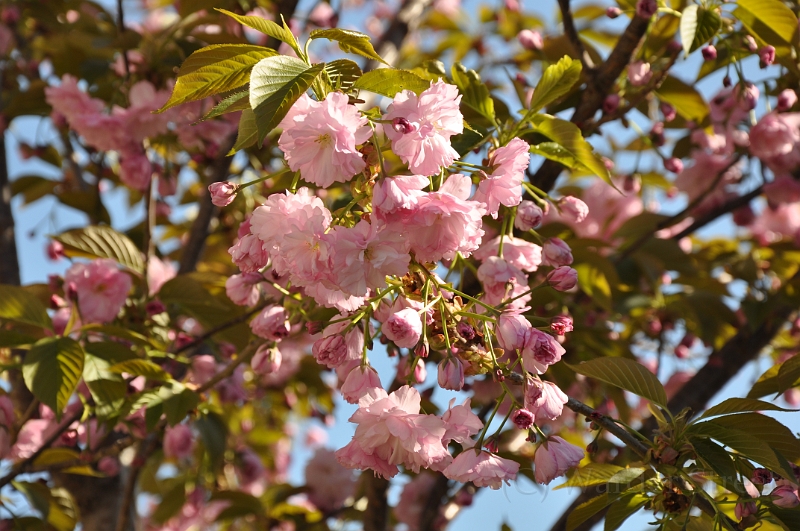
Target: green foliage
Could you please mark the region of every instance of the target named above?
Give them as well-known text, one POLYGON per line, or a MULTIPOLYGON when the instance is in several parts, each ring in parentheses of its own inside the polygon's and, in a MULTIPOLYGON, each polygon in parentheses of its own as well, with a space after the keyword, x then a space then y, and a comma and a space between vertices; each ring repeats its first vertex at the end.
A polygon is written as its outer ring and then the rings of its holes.
POLYGON ((491 125, 496 123, 495 115, 494 102, 486 85, 482 82, 478 73, 473 70, 469 70, 459 63, 455 63, 452 68, 452 77, 462 97, 461 104, 466 106, 483 118, 491 125))
POLYGON ((369 36, 357 31, 345 29, 334 28, 332 29, 325 29, 313 30, 310 34, 310 39, 327 39, 332 41, 336 41, 340 48, 343 52, 356 54, 388 65, 385 60, 378 55, 371 44, 369 36))
POLYGON ((66 406, 81 377, 83 370, 85 354, 83 349, 79 343, 68 337, 44 338, 36 343, 26 355, 23 363, 22 372, 25 384, 38 399, 53 410, 59 419, 63 410, 66 406))
POLYGON ((95 258, 111 258, 130 270, 141 274, 146 270, 140 251, 128 237, 105 225, 91 225, 83 228, 71 230, 53 237, 63 245, 65 254, 70 257, 95 258))
POLYGON ((15 286, 0 284, 0 319, 23 323, 46 329, 52 329, 52 322, 43 304, 33 295, 23 288, 15 286))
POLYGON ((163 112, 177 105, 192 101, 200 100, 213 95, 237 89, 248 84, 251 70, 260 60, 278 54, 274 50, 254 45, 237 44, 225 45, 212 45, 194 52, 181 66, 171 97, 157 112, 163 112))
POLYGON ((324 67, 323 63, 311 66, 298 59, 282 55, 263 59, 255 65, 251 74, 250 85, 250 105, 254 112, 259 144, 277 126, 300 96, 309 89, 324 67))
POLYGON ((605 484, 616 474, 624 468, 608 463, 590 463, 585 466, 576 469, 572 475, 568 480, 554 488, 553 490, 557 490, 569 487, 586 487, 596 485, 605 484))
POLYGON ((667 399, 663 386, 655 375, 642 365, 630 359, 605 357, 582 362, 578 365, 569 365, 576 373, 591 377, 626 390, 647 399, 660 406, 666 407, 667 399))
POLYGON ((415 93, 419 94, 430 87, 430 82, 426 80, 414 73, 404 70, 386 68, 369 71, 365 73, 354 83, 353 89, 364 90, 392 98, 399 92, 406 90, 410 90, 415 93))
POLYGON ((701 415, 698 420, 715 416, 738 413, 762 411, 780 411, 785 412, 798 410, 785 409, 772 403, 754 399, 733 397, 725 400, 721 403, 710 408, 701 415))
POLYGON ((755 398, 773 394, 777 395, 797 385, 800 380, 800 356, 794 356, 781 363, 773 366, 761 375, 748 394, 747 398, 755 398))
POLYGON ((672 76, 667 76, 656 91, 656 93, 661 100, 673 105, 680 116, 686 120, 692 120, 698 123, 702 123, 708 115, 709 111, 708 105, 703 98, 695 88, 672 76))
POLYGON ((291 46, 297 53, 299 50, 299 46, 295 37, 284 21, 282 26, 271 21, 258 16, 247 16, 239 15, 223 9, 215 9, 218 11, 232 18, 241 24, 249 27, 291 46))
POLYGON ((604 531, 613 531, 620 528, 625 521, 633 514, 645 505, 650 499, 649 495, 638 492, 624 495, 609 505, 605 518, 604 531))
POLYGON ((610 504, 613 500, 609 499, 609 495, 605 493, 581 504, 568 514, 566 526, 567 531, 572 531, 582 523, 586 521, 600 511, 610 504))
POLYGON ((689 5, 683 10, 680 23, 680 33, 684 51, 687 54, 697 49, 714 38, 721 28, 722 21, 718 13, 712 8, 707 8, 697 5, 689 5))
POLYGON ((570 92, 574 86, 580 79, 582 67, 580 61, 574 60, 567 56, 560 59, 557 63, 547 67, 535 89, 530 104, 530 109, 525 116, 524 121, 531 119, 535 113, 570 92))

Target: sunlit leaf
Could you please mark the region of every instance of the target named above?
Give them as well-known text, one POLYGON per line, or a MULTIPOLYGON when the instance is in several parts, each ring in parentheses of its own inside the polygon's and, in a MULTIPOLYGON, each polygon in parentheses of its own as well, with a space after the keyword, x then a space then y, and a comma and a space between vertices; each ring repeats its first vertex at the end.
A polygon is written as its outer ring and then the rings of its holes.
POLYGON ((91 225, 83 228, 71 230, 53 237, 64 246, 64 253, 70 257, 99 258, 110 258, 131 270, 140 273, 144 272, 145 267, 141 252, 137 247, 128 237, 105 225, 91 225))
POLYGON ((430 87, 430 81, 426 80, 414 73, 404 70, 385 68, 368 71, 356 81, 353 86, 354 89, 364 90, 392 98, 399 92, 403 90, 410 90, 415 93, 419 94, 430 87))
POLYGON ((25 384, 40 401, 51 408, 56 414, 59 419, 62 411, 66 406, 82 375, 85 354, 79 343, 68 337, 44 338, 37 342, 26 355, 23 364, 22 371, 25 384))
POLYGON ((630 359, 617 357, 603 357, 568 366, 576 372, 621 388, 664 407, 667 403, 667 397, 662 384, 655 375, 642 365, 630 359))
POLYGON ((310 34, 310 39, 318 39, 322 38, 337 42, 340 48, 343 52, 356 54, 388 65, 384 59, 380 57, 373 47, 369 36, 363 33, 352 30, 336 28, 324 29, 313 30, 310 34))
POLYGON ((48 329, 52 329, 52 322, 43 304, 33 295, 23 288, 16 286, 0 284, 0 319, 4 319, 20 323, 28 324, 42 328, 48 329))

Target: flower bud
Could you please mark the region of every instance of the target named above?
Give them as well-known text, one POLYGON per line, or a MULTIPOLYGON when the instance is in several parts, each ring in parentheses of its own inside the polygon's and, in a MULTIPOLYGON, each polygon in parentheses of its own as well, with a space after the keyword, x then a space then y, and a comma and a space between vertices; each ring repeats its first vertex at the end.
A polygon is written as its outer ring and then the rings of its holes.
POLYGON ((785 89, 778 95, 777 104, 777 109, 780 111, 786 111, 790 109, 794 106, 798 99, 797 95, 795 91, 791 89, 785 89))
POLYGON ((528 50, 541 50, 543 47, 543 38, 539 32, 526 29, 522 29, 517 36, 518 40, 523 47, 528 50))
POLYGON ((409 134, 415 132, 417 129, 417 125, 413 124, 403 117, 395 117, 392 122, 392 126, 396 132, 403 134, 409 134))
POLYGON ((660 109, 664 117, 664 122, 670 122, 677 117, 677 112, 674 106, 666 102, 662 102, 660 105, 660 109))
POLYGON ((758 46, 754 38, 750 35, 746 35, 743 40, 745 45, 748 49, 749 51, 754 52, 758 49, 758 46))
POLYGON ((604 114, 611 114, 615 112, 619 107, 620 99, 619 95, 615 94, 610 94, 606 96, 603 102, 602 109, 604 114))
POLYGON ((775 62, 776 56, 776 52, 774 47, 770 45, 766 45, 759 50, 758 54, 762 63, 767 66, 771 65, 775 62))
POLYGON ((280 350, 267 344, 263 344, 257 351, 251 361, 251 369, 258 375, 265 375, 278 371, 281 365, 282 357, 280 350))
POLYGON ((562 315, 551 318, 550 325, 551 330, 558 335, 562 335, 573 330, 573 321, 571 317, 562 315))
POLYGON ((579 223, 585 220, 589 213, 589 209, 585 202, 578 198, 573 196, 567 196, 559 200, 558 205, 562 214, 570 220, 576 223, 579 223))
POLYGON ((371 389, 382 388, 378 373, 372 367, 360 365, 351 370, 341 387, 340 391, 345 400, 349 403, 354 404, 358 403, 359 399, 367 394, 371 389))
POLYGON ((760 485, 764 485, 768 484, 772 481, 773 477, 772 473, 770 470, 763 468, 755 468, 752 473, 751 480, 753 484, 760 485))
POLYGON ((788 484, 777 486, 770 494, 773 502, 776 506, 789 509, 800 505, 800 498, 798 500, 797 489, 788 484))
POLYGON ((524 430, 530 429, 534 422, 534 415, 529 411, 525 409, 518 409, 512 413, 511 420, 519 429, 524 430))
POLYGON ((658 5, 656 0, 638 0, 636 6, 636 13, 639 17, 648 19, 656 13, 658 9, 658 5))
POLYGON ((238 191, 238 186, 235 184, 228 181, 222 181, 224 182, 219 182, 209 185, 208 189, 211 195, 212 204, 219 207, 224 207, 232 203, 235 198, 238 191))
POLYGON ((47 246, 46 250, 48 258, 52 261, 58 261, 65 256, 64 252, 64 248, 60 241, 52 240, 47 246))
POLYGON ((718 54, 716 49, 714 45, 709 45, 702 48, 701 53, 705 61, 709 61, 716 60, 718 54))
POLYGON ((684 165, 681 159, 674 157, 664 160, 664 166, 666 170, 677 174, 683 172, 684 165))
POLYGON ((476 335, 475 329, 471 325, 465 321, 459 321, 456 328, 459 335, 464 339, 468 341, 472 340, 476 335))
POLYGON ((606 16, 609 18, 614 19, 620 16, 622 12, 620 8, 615 6, 611 6, 613 7, 608 7, 606 11, 606 16))
POLYGON ((544 243, 542 252, 543 258, 543 262, 548 265, 556 266, 565 266, 570 265, 573 261, 573 257, 569 245, 559 238, 551 238, 544 243))
POLYGON ((524 200, 518 205, 515 220, 515 227, 522 231, 528 231, 538 226, 541 222, 544 214, 541 208, 531 201, 524 200))
POLYGON ((251 321, 250 326, 254 334, 265 339, 277 341, 288 336, 290 331, 289 321, 284 308, 277 305, 272 305, 265 308, 251 321))
POLYGON ((165 432, 163 446, 165 457, 172 459, 179 459, 187 456, 191 454, 193 447, 193 437, 191 429, 188 425, 183 424, 179 424, 172 427, 168 427, 165 432))
POLYGON ((552 287, 558 291, 568 291, 575 287, 578 278, 576 269, 566 266, 562 266, 556 268, 548 274, 546 278, 551 287, 552 287))
POLYGON ((439 386, 445 389, 457 391, 462 389, 464 385, 464 368, 462 363, 458 358, 452 357, 448 357, 440 362, 438 366, 438 373, 437 377, 439 386))

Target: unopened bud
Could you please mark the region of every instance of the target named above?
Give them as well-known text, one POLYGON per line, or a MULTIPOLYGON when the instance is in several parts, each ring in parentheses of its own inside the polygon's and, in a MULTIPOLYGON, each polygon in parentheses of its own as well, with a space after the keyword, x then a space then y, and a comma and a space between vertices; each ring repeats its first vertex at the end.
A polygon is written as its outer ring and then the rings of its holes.
POLYGON ((393 118, 392 126, 396 132, 403 134, 409 134, 414 132, 417 130, 417 126, 405 118, 401 117, 393 118))

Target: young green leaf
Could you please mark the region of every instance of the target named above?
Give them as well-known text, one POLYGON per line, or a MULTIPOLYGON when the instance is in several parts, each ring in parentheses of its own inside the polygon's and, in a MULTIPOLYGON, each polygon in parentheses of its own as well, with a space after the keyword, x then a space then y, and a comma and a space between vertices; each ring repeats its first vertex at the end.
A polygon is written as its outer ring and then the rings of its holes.
POLYGON ((618 357, 603 357, 568 366, 576 372, 621 388, 651 401, 663 407, 667 406, 667 397, 663 386, 655 375, 642 365, 630 359, 618 357))
POLYGON ((85 354, 79 343, 69 337, 56 337, 42 339, 36 343, 26 355, 23 363, 22 372, 25 383, 35 397, 54 411, 59 419, 81 377, 83 370, 85 354))
POLYGON ((285 43, 297 50, 298 48, 297 39, 288 28, 271 21, 258 16, 239 15, 231 12, 224 9, 216 8, 216 10, 234 19, 241 24, 249 27, 267 35, 277 40, 285 43))
POLYGON ((426 80, 414 73, 404 70, 385 68, 365 72, 353 85, 354 89, 364 90, 392 98, 399 92, 406 90, 410 90, 418 95, 422 92, 430 87, 430 81, 426 80))
POLYGON ((584 487, 607 483, 610 478, 620 471, 625 469, 617 465, 601 463, 590 463, 585 466, 576 469, 571 477, 562 484, 557 486, 552 490, 557 490, 569 487, 584 487))
POLYGON ((569 513, 566 525, 567 531, 571 531, 603 509, 613 501, 606 492, 605 493, 583 503, 569 513))
POLYGON ((677 112, 682 118, 700 123, 706 118, 709 112, 709 108, 702 96, 695 88, 672 76, 667 76, 659 87, 655 92, 661 100, 674 106, 677 112))
POLYGON ((791 409, 785 409, 772 403, 754 399, 732 397, 717 405, 710 408, 701 415, 698 420, 715 416, 730 414, 759 411, 778 411, 787 412, 798 411, 791 409))
POLYGON ((35 296, 23 288, 16 286, 0 284, 0 319, 4 319, 20 323, 23 323, 47 329, 52 329, 52 323, 45 307, 35 296))
POLYGON ((632 515, 646 504, 651 499, 646 494, 640 493, 632 493, 624 495, 610 505, 605 516, 604 531, 614 531, 622 526, 623 523, 632 515))
POLYGON ((344 29, 334 28, 332 29, 320 29, 312 31, 309 36, 311 40, 322 38, 337 42, 340 48, 343 52, 356 54, 389 65, 374 49, 371 43, 369 36, 361 32, 344 29))
POLYGON ((345 59, 340 59, 326 63, 324 69, 331 81, 334 90, 342 90, 346 92, 352 89, 353 85, 363 74, 359 66, 353 61, 345 59))
POLYGON ((793 43, 798 26, 798 19, 792 10, 780 0, 738 0, 733 14, 743 23, 747 22, 755 34, 769 44, 776 45, 793 43), (781 42, 772 42, 777 37, 781 42))
POLYGON ((238 111, 242 111, 246 109, 250 109, 249 96, 249 87, 246 87, 244 90, 238 91, 226 97, 217 104, 206 114, 197 121, 200 122, 208 120, 224 114, 238 111))
POLYGON ((478 73, 473 70, 468 70, 459 63, 455 63, 451 70, 454 81, 462 96, 461 103, 469 107, 480 115, 488 120, 490 124, 495 123, 495 115, 494 102, 486 85, 482 82, 478 73))
POLYGON ((54 237, 58 241, 64 246, 64 252, 67 257, 99 258, 110 258, 131 270, 141 274, 145 268, 141 253, 135 244, 126 236, 105 225, 91 225, 84 228, 71 230, 54 237))
POLYGON ((175 86, 169 100, 157 112, 161 113, 174 106, 188 102, 203 99, 209 96, 236 89, 247 84, 250 76, 250 71, 258 62, 267 57, 274 56, 278 53, 271 49, 253 45, 241 44, 220 44, 206 47, 196 51, 188 57, 179 70, 175 86))
POLYGON ((149 360, 137 358, 120 362, 113 365, 108 368, 108 372, 119 374, 126 373, 135 376, 142 376, 149 380, 167 381, 172 379, 170 375, 165 371, 161 367, 149 360))
POLYGON ((255 114, 256 125, 258 132, 258 142, 261 143, 270 131, 274 129, 286 115, 291 107, 312 84, 324 67, 324 62, 310 67, 300 60, 289 56, 274 56, 262 60, 253 68, 250 81, 250 104, 255 114))
POLYGON ((258 139, 258 131, 256 123, 255 113, 249 108, 242 111, 238 126, 237 139, 234 145, 228 154, 230 156, 240 150, 254 145, 258 139))
POLYGON ((683 10, 680 23, 680 35, 684 50, 687 55, 712 39, 718 32, 721 27, 721 19, 719 15, 716 11, 696 5, 690 5, 683 10))
POLYGON ((553 64, 546 68, 539 82, 535 88, 533 94, 530 104, 530 109, 523 120, 529 119, 538 111, 567 94, 580 79, 582 68, 580 61, 574 60, 567 56, 563 56, 557 63, 553 64))
POLYGON ((793 356, 781 364, 775 365, 766 371, 761 375, 748 394, 746 398, 755 398, 770 395, 777 395, 793 387, 800 379, 800 356, 793 356))

